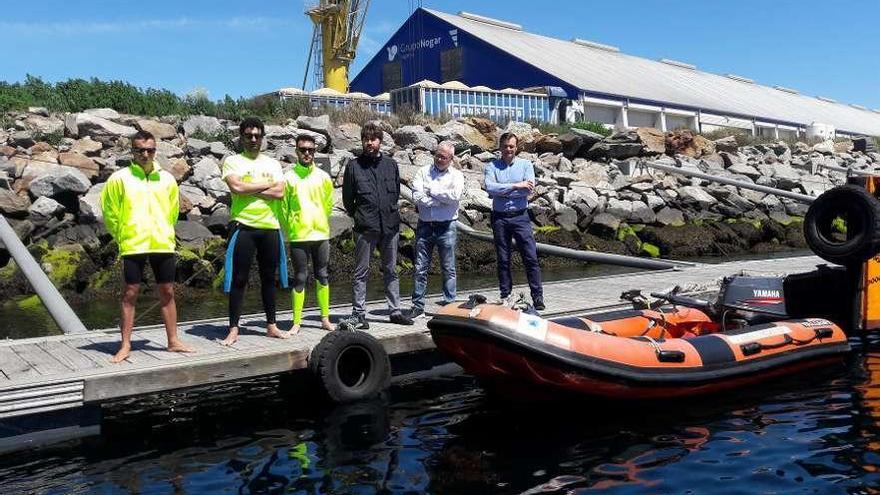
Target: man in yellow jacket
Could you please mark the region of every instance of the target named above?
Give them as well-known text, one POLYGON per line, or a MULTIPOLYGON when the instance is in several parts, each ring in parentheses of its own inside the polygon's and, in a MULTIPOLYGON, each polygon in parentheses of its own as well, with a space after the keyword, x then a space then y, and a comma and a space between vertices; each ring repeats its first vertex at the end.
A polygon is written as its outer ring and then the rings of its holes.
POLYGON ((132 139, 132 160, 129 166, 113 173, 106 183, 101 193, 101 206, 106 227, 117 243, 122 262, 124 284, 121 307, 121 326, 122 341, 118 351, 111 360, 114 364, 125 360, 130 354, 136 302, 145 266, 149 262, 155 276, 167 338, 167 350, 173 352, 193 352, 177 336, 177 315, 174 297, 175 261, 175 227, 179 214, 178 184, 171 174, 161 169, 154 160, 156 149, 156 141, 153 135, 146 131, 140 131, 132 139))
POLYGON ((291 246, 291 252, 294 268, 294 286, 292 292, 293 325, 289 334, 294 335, 300 331, 305 295, 305 286, 308 269, 308 257, 312 258, 313 273, 316 280, 316 296, 321 315, 322 327, 326 330, 333 330, 329 317, 329 285, 328 278, 330 226, 329 218, 333 205, 333 186, 329 174, 314 166, 314 157, 316 150, 315 139, 311 136, 303 134, 297 138, 296 145, 298 161, 285 175, 285 189, 280 210, 280 218, 282 227, 291 246))

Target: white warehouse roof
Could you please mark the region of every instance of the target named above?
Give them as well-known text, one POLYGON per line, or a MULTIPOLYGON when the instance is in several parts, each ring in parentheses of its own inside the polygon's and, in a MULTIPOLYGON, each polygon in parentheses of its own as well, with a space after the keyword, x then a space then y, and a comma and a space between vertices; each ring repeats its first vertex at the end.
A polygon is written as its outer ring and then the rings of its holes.
POLYGON ((687 107, 724 115, 739 115, 807 126, 815 122, 833 125, 840 131, 880 136, 880 112, 799 94, 788 88, 764 86, 750 82, 746 78, 706 73, 684 63, 672 61, 655 61, 605 49, 597 44, 562 40, 530 33, 493 22, 482 21, 471 15, 464 17, 427 9, 432 14, 468 33, 586 92, 651 101, 671 107, 687 107))

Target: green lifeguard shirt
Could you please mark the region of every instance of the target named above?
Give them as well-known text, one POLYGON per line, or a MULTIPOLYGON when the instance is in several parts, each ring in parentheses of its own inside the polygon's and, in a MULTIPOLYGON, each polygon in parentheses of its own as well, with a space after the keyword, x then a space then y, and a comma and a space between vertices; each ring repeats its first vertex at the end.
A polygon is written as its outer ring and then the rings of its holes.
POLYGON ((333 204, 333 184, 328 174, 314 165, 310 167, 297 163, 284 176, 285 184, 285 190, 279 211, 282 227, 289 242, 325 240, 330 238, 330 224, 329 219, 333 204))
MULTIPOLYGON (((222 167, 222 180, 231 175, 237 175, 244 183, 262 183, 277 182, 283 180, 282 167, 278 161, 261 154, 253 159, 247 157, 242 154, 228 156, 224 161, 222 167)), ((277 201, 262 198, 256 195, 244 195, 231 192, 232 201, 230 215, 231 219, 249 227, 261 229, 276 229, 280 227, 275 211, 277 207, 277 201)))

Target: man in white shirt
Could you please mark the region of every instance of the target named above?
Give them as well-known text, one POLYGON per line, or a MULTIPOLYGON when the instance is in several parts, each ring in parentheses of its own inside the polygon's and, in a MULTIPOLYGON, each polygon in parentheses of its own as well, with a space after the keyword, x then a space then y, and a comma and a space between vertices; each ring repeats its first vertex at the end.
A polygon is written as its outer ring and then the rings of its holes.
POLYGON ((443 305, 454 301, 456 294, 456 276, 455 255, 457 231, 456 227, 459 205, 464 189, 464 177, 460 171, 451 166, 454 156, 454 145, 446 140, 437 146, 434 156, 434 163, 418 170, 412 181, 413 197, 418 210, 419 216, 415 239, 415 263, 414 286, 409 317, 414 318, 424 316, 424 300, 427 290, 427 273, 431 263, 433 248, 437 245, 442 277, 443 305))

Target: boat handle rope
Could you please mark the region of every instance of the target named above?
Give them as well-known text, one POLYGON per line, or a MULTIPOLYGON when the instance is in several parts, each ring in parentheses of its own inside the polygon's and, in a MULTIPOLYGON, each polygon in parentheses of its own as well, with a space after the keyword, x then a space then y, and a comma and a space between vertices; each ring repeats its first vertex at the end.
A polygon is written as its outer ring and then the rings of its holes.
POLYGON ((814 335, 807 339, 798 339, 786 334, 781 342, 773 344, 766 344, 759 342, 751 342, 739 345, 744 356, 748 356, 756 354, 764 350, 768 350, 780 348, 792 344, 796 346, 800 346, 809 344, 816 340, 831 337, 834 329, 827 327, 814 328, 814 335))

